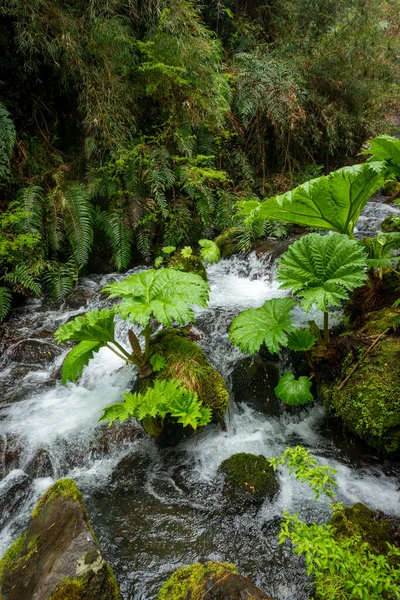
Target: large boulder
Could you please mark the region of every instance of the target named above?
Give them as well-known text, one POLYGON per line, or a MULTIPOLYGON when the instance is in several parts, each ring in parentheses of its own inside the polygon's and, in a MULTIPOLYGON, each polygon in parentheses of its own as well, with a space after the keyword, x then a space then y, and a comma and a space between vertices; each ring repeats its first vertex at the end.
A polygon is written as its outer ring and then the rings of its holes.
POLYGON ((320 385, 319 396, 324 405, 337 416, 341 418, 349 430, 357 435, 372 447, 387 453, 393 453, 400 450, 400 337, 386 335, 361 362, 360 366, 351 376, 350 380, 339 390, 339 384, 350 372, 354 363, 354 357, 349 355, 343 362, 339 377, 333 381, 325 381, 320 385))
POLYGON ((204 599, 211 600, 272 600, 248 579, 238 574, 235 566, 228 563, 209 562, 205 564, 198 563, 178 569, 162 587, 156 600, 200 600, 204 599))
POLYGON ((225 494, 233 503, 236 507, 240 508, 244 505, 256 505, 262 503, 268 496, 271 500, 278 490, 278 482, 274 471, 269 462, 264 456, 245 453, 237 453, 222 462, 219 468, 223 475, 225 485, 224 490, 225 494))
POLYGON ((99 545, 90 525, 82 500, 81 493, 72 479, 62 479, 53 485, 38 502, 25 533, 20 536, 9 549, 0 562, 0 600, 80 600, 120 600, 121 596, 115 579, 109 566, 102 557, 99 545))
POLYGON ((281 413, 281 403, 275 394, 274 389, 278 385, 280 376, 279 371, 279 363, 272 361, 263 359, 259 354, 241 359, 235 363, 232 375, 232 391, 234 399, 237 403, 244 403, 248 405, 252 408, 262 413, 270 415, 277 416, 281 413))

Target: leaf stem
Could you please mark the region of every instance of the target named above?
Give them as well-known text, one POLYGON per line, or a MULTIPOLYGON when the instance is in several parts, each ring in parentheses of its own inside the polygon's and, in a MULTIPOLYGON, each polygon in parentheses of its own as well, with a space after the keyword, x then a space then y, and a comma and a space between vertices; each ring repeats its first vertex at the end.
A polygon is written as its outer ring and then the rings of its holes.
POLYGON ((325 311, 324 314, 324 342, 326 345, 329 341, 329 316, 327 311, 325 311))

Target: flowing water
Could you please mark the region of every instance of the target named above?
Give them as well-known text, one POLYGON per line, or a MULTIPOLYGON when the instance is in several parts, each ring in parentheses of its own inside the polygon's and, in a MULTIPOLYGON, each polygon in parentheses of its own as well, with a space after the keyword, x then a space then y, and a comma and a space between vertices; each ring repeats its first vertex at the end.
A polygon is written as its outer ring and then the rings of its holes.
MULTIPOLYGON (((306 600, 311 594, 302 561, 287 548, 276 545, 281 515, 285 510, 296 511, 303 518, 323 523, 329 516, 329 506, 323 499, 315 503, 309 489, 282 470, 279 474, 279 492, 272 501, 238 514, 226 503, 218 470, 220 462, 234 453, 244 451, 271 457, 279 455, 286 446, 301 444, 310 449, 320 462, 334 466, 338 470, 339 497, 346 505, 361 501, 376 509, 400 516, 397 467, 389 461, 383 463, 372 453, 345 435, 318 405, 299 412, 282 408, 277 413, 267 414, 242 401, 240 390, 236 389, 227 420, 227 432, 222 432, 212 424, 198 436, 183 442, 177 447, 161 450, 134 425, 108 428, 98 424, 101 408, 120 399, 122 392, 131 389, 135 373, 107 349, 102 349, 86 368, 78 385, 62 386, 59 380, 59 369, 67 349, 60 350, 52 342, 51 334, 61 323, 89 309, 108 304, 99 292, 106 283, 122 276, 112 275, 84 279, 68 305, 58 307, 49 302, 33 301, 15 312, 3 330, 0 382, 2 402, 0 406, 0 503, 3 509, 0 519, 0 555, 25 527, 31 510, 39 496, 59 477, 72 476, 83 491, 90 517, 106 557, 114 569, 125 599, 149 600, 155 597, 161 585, 176 568, 198 561, 219 560, 233 562, 243 574, 253 576, 255 583, 277 600, 306 600)), ((210 361, 222 373, 231 389, 233 368, 244 356, 228 342, 228 329, 233 317, 245 308, 261 306, 266 299, 283 295, 274 279, 273 263, 253 253, 246 257, 236 256, 207 268, 212 294, 208 308, 196 311, 198 328, 203 332, 202 346, 210 361)), ((359 224, 359 235, 370 234, 394 208, 370 202, 359 224)), ((300 324, 314 317, 321 324, 321 314, 305 315, 299 310, 295 318, 300 324)), ((126 333, 124 323, 118 323, 117 330, 120 341, 124 344, 126 333)))

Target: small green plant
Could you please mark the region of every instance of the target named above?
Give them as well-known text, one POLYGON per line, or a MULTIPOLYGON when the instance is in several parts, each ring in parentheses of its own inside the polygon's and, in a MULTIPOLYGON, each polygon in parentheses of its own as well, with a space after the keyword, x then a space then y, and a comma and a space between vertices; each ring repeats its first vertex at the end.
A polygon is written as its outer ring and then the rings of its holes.
POLYGON ((70 351, 63 363, 62 372, 63 383, 76 380, 82 373, 83 368, 99 349, 106 346, 122 359, 138 367, 140 376, 144 377, 153 371, 162 368, 160 358, 151 357, 150 346, 151 335, 158 323, 165 326, 170 326, 174 320, 182 325, 194 319, 193 305, 205 307, 208 301, 209 289, 207 284, 200 276, 190 273, 184 273, 171 269, 161 269, 159 270, 149 270, 133 275, 122 281, 107 285, 102 292, 108 292, 111 298, 118 298, 124 300, 111 309, 96 310, 89 312, 84 316, 78 317, 60 327, 55 333, 55 337, 58 342, 75 341, 81 342, 70 351), (122 318, 138 324, 143 328, 141 334, 144 338, 144 348, 142 349, 137 336, 131 328, 128 333, 131 349, 127 350, 115 338, 114 314, 119 314, 122 318))
POLYGON ((393 254, 393 251, 400 249, 400 233, 386 233, 378 232, 377 238, 366 238, 361 241, 366 250, 368 255, 367 264, 371 269, 378 269, 380 279, 383 280, 384 269, 390 269, 394 271, 394 264, 399 261, 399 257, 393 254))
POLYGON ((329 331, 328 310, 329 306, 340 306, 343 300, 347 300, 351 291, 361 286, 367 277, 365 270, 367 265, 365 252, 355 241, 349 239, 346 235, 335 234, 323 236, 315 232, 301 238, 291 245, 278 264, 278 279, 282 288, 291 289, 295 295, 301 298, 301 306, 307 313, 315 303, 316 308, 324 312, 324 340, 326 344, 329 340, 329 331))
POLYGON ((199 245, 201 246, 200 255, 203 261, 210 263, 215 263, 219 261, 220 257, 220 250, 218 246, 214 241, 206 239, 199 240, 199 245))
POLYGON ((109 421, 110 425, 116 421, 122 422, 133 417, 143 422, 143 426, 149 433, 154 435, 161 431, 165 417, 169 415, 174 418, 185 427, 189 426, 194 430, 209 423, 211 419, 211 410, 202 406, 197 394, 182 386, 181 382, 173 379, 166 380, 156 380, 153 387, 149 388, 144 393, 124 393, 124 401, 107 406, 100 420, 109 421))
POLYGON ((296 405, 306 404, 313 401, 313 396, 310 391, 312 383, 306 376, 302 376, 296 381, 294 374, 290 372, 286 372, 280 379, 278 384, 275 388, 275 395, 279 398, 286 404, 295 406, 296 405))
POLYGON ((336 471, 328 466, 319 466, 308 450, 299 446, 295 448, 287 448, 281 456, 270 461, 275 471, 279 465, 288 466, 290 474, 294 473, 297 479, 307 483, 314 492, 316 501, 322 493, 331 500, 335 521, 342 523, 345 534, 338 536, 332 524, 317 525, 304 523, 296 514, 285 513, 279 536, 279 543, 291 541, 294 553, 305 556, 307 574, 313 576, 315 588, 315 597, 319 600, 392 600, 400 598, 399 582, 400 578, 400 549, 388 543, 387 554, 377 554, 375 548, 371 546, 353 526, 352 522, 347 517, 345 509, 335 498, 335 489, 337 485, 335 478, 336 471))

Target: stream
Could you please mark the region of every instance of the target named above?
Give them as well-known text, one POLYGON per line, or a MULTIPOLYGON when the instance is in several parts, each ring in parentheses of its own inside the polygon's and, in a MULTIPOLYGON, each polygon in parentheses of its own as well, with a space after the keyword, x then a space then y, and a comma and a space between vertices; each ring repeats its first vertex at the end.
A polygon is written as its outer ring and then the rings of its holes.
MULTIPOLYGON (((60 307, 51 300, 32 300, 16 310, 0 331, 0 507, 0 556, 25 528, 32 508, 41 494, 59 477, 73 477, 82 490, 89 515, 105 556, 113 568, 125 600, 152 600, 175 569, 193 562, 212 560, 233 562, 242 574, 252 576, 254 583, 277 600, 306 600, 312 594, 302 559, 292 553, 289 546, 276 544, 283 511, 297 512, 302 518, 322 523, 329 518, 330 508, 324 499, 314 502, 310 488, 289 476, 285 469, 279 472, 280 490, 273 500, 237 515, 224 500, 218 465, 234 453, 244 451, 271 457, 281 454, 286 446, 302 445, 310 449, 319 463, 332 465, 338 471, 339 499, 347 505, 358 501, 400 517, 399 468, 396 463, 382 459, 348 435, 318 404, 300 411, 282 407, 264 411, 258 405, 243 398, 240 386, 233 385, 235 365, 246 357, 228 341, 228 330, 233 317, 246 308, 261 306, 265 300, 287 294, 279 289, 274 276, 274 257, 252 254, 231 257, 207 268, 211 292, 209 307, 196 310, 196 326, 203 336, 200 343, 212 365, 220 371, 233 394, 225 432, 211 424, 198 435, 173 448, 161 449, 134 422, 112 427, 97 422, 103 407, 121 399, 122 392, 131 389, 135 378, 134 370, 104 347, 87 366, 79 383, 62 386, 58 372, 68 348, 55 346, 51 337, 55 329, 67 320, 92 308, 107 306, 109 301, 98 293, 106 283, 127 277, 127 273, 85 277, 69 300, 60 307)), ((386 216, 400 211, 377 201, 368 204, 358 224, 358 236, 372 235, 386 216)), ((322 326, 322 314, 297 311, 296 322, 303 325, 313 318, 322 326)), ((122 321, 117 324, 118 341, 126 341, 126 325, 122 321)), ((332 315, 331 324, 337 323, 341 314, 332 315)))

